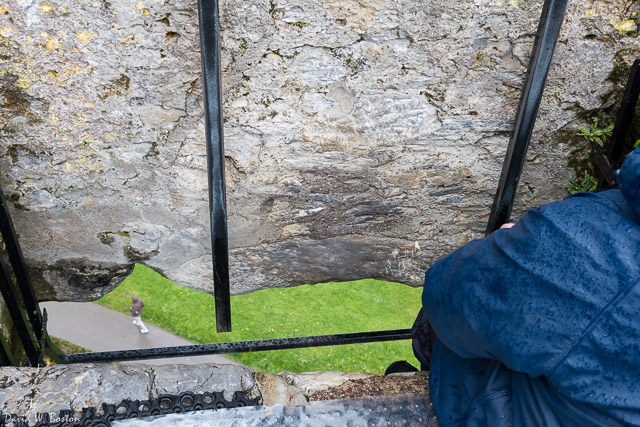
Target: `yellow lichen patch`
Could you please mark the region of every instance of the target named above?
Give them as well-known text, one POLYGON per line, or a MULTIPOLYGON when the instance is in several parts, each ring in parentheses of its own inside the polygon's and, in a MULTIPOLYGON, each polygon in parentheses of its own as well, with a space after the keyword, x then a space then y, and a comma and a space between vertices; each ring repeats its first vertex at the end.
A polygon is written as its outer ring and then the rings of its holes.
POLYGON ((77 37, 80 42, 85 44, 90 42, 90 40, 93 36, 93 35, 86 32, 86 31, 82 31, 77 33, 77 37))
POLYGON ((63 6, 59 6, 55 9, 60 13, 65 13, 67 9, 63 6))
POLYGON ((151 12, 147 9, 143 9, 142 14, 145 15, 149 15, 150 13, 151 12))
POLYGON ((53 38, 49 38, 46 43, 46 48, 49 50, 61 49, 61 44, 58 38, 59 37, 51 37, 53 38))
POLYGON ((135 40, 139 40, 139 36, 131 35, 130 35, 125 38, 121 39, 121 42, 128 45, 131 41, 135 40))
POLYGON ((58 74, 58 78, 61 80, 68 80, 73 77, 76 77, 80 72, 82 68, 80 66, 71 64, 72 63, 66 63, 62 68, 58 74))
POLYGON ((598 12, 594 10, 589 9, 588 11, 587 9, 586 15, 590 17, 599 17, 599 12, 598 12))
POLYGON ((89 109, 90 109, 94 108, 94 104, 90 102, 85 102, 84 106, 89 109))
POLYGON ((53 110, 51 108, 49 112, 49 116, 47 119, 47 123, 54 126, 59 124, 59 120, 57 116, 53 110))
POLYGON ((78 112, 72 116, 71 123, 75 126, 81 125, 82 124, 86 122, 87 120, 86 116, 81 112, 78 112))
POLYGON ((43 13, 47 13, 52 11, 53 10, 52 6, 46 4, 42 4, 40 8, 43 13))
POLYGON ((9 10, 8 9, 6 6, 0 6, 0 15, 4 15, 4 14, 8 13, 9 10))
POLYGON ((144 3, 142 2, 137 2, 132 4, 132 8, 142 11, 144 8, 144 3))
POLYGON ((16 30, 10 27, 4 27, 0 28, 0 36, 7 38, 11 37, 17 33, 16 30))
POLYGON ((622 20, 611 19, 610 24, 617 30, 621 33, 627 33, 632 32, 637 30, 637 26, 635 20, 630 19, 622 20))

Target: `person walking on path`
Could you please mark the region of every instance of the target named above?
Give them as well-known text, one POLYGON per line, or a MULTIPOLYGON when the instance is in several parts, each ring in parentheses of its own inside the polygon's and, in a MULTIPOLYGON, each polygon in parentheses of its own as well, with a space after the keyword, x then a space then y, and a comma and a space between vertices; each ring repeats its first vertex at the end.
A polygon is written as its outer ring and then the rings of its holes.
POLYGON ((132 304, 130 308, 130 311, 133 317, 133 324, 140 328, 139 332, 143 334, 150 333, 146 326, 141 320, 142 308, 144 305, 143 301, 136 296, 131 296, 132 304))

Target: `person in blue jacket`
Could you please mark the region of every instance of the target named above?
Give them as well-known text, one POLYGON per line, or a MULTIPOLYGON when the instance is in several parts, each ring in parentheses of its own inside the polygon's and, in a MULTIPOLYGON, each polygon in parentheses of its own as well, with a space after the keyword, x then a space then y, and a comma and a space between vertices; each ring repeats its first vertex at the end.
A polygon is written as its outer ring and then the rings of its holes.
POLYGON ((640 147, 631 152, 617 175, 619 190, 575 194, 563 200, 529 211, 513 227, 498 230, 485 238, 473 241, 437 262, 426 272, 423 296, 423 312, 414 325, 414 350, 418 359, 430 369, 430 392, 436 415, 443 426, 597 426, 640 425, 640 147))

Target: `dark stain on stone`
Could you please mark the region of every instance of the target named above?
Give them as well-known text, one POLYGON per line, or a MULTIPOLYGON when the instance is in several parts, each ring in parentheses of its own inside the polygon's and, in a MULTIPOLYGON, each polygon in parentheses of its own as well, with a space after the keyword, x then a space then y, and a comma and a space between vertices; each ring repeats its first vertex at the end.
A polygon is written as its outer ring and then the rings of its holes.
POLYGON ((178 38, 182 36, 179 33, 171 31, 170 31, 166 33, 165 40, 168 41, 172 39, 178 38))
POLYGON ((25 112, 28 110, 31 103, 28 95, 17 86, 15 84, 17 79, 16 76, 7 76, 6 78, 9 84, 2 88, 2 95, 5 101, 0 106, 1 108, 15 110, 25 112))
POLYGON ((260 209, 260 213, 263 215, 270 213, 272 209, 275 202, 275 201, 274 197, 269 197, 261 203, 260 209))
POLYGON ((0 81, 0 123, 4 132, 10 132, 13 130, 7 122, 14 117, 21 117, 27 120, 21 122, 21 127, 22 125, 42 122, 44 114, 48 111, 49 106, 48 102, 31 96, 22 89, 17 84, 18 77, 11 74, 6 74, 0 81))
POLYGON ((18 144, 13 144, 8 147, 6 153, 12 159, 12 163, 17 163, 20 156, 25 155, 36 156, 36 154, 33 150, 26 146, 18 144))
POLYGON ((114 289, 120 281, 130 274, 133 268, 133 264, 123 264, 95 261, 85 258, 61 259, 52 264, 47 264, 41 261, 27 260, 29 271, 36 294, 40 301, 53 300, 76 301, 88 301, 97 299, 114 289))
POLYGON ((20 203, 20 200, 22 196, 19 192, 13 192, 6 195, 6 199, 11 202, 16 209, 24 211, 29 211, 29 209, 20 203))
POLYGON ((101 243, 106 244, 110 244, 115 242, 115 238, 112 233, 108 232, 101 232, 96 234, 101 243))
POLYGON ((157 254, 158 252, 157 250, 151 251, 143 251, 133 247, 131 245, 127 245, 123 247, 123 253, 130 261, 135 262, 146 260, 157 254))
POLYGON ((128 90, 130 86, 130 79, 126 74, 121 74, 120 76, 110 80, 108 84, 104 86, 103 92, 98 96, 103 100, 112 95, 123 96, 128 90))
POLYGON ((165 17, 160 19, 156 20, 156 22, 164 24, 168 26, 170 26, 170 22, 169 17, 172 15, 169 13, 167 13, 165 17))

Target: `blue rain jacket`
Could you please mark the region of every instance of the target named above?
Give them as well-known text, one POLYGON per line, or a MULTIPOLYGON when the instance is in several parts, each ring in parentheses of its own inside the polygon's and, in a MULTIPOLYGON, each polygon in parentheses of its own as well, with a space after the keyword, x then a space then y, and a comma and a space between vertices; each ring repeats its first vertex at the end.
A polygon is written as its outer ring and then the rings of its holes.
POLYGON ((422 309, 438 337, 434 345, 430 368, 430 391, 436 414, 443 426, 599 426, 640 425, 640 151, 639 147, 629 155, 618 175, 620 190, 575 194, 566 199, 528 212, 513 228, 499 230, 483 239, 473 241, 437 262, 426 272, 422 309))

